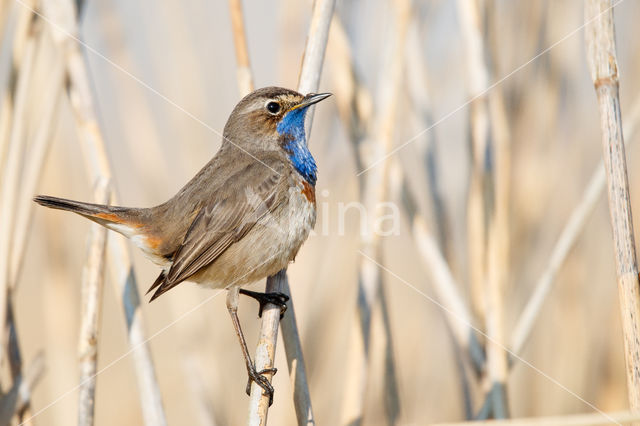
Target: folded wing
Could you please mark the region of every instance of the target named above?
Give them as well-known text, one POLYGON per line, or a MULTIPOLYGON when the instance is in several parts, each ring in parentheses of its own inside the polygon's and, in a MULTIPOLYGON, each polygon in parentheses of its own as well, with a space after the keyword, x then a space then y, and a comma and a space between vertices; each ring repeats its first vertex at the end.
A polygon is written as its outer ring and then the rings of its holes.
POLYGON ((283 162, 277 159, 261 163, 255 160, 228 178, 228 184, 223 186, 212 195, 210 203, 204 205, 199 211, 186 234, 182 244, 175 253, 169 270, 161 274, 149 290, 149 292, 157 288, 151 299, 153 300, 204 268, 209 266, 226 250, 233 244, 243 238, 257 223, 275 210, 278 206, 287 201, 288 193, 287 170, 283 162))

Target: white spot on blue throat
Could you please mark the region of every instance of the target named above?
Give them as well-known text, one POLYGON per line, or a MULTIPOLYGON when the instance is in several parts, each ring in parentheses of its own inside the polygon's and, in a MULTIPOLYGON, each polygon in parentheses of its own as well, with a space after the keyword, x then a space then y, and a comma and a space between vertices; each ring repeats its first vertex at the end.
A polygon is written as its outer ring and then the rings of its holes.
POLYGON ((276 128, 280 135, 286 136, 287 140, 283 146, 289 157, 294 167, 306 181, 312 185, 315 185, 317 178, 317 167, 315 161, 306 144, 305 125, 305 118, 308 107, 303 107, 287 112, 277 125, 276 128))

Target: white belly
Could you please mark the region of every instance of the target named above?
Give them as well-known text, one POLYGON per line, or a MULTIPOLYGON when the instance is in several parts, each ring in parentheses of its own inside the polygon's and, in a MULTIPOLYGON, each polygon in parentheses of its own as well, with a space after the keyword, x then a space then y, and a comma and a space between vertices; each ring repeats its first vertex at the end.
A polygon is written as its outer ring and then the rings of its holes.
POLYGON ((309 202, 299 187, 291 187, 289 191, 289 197, 288 204, 281 207, 256 224, 246 236, 231 246, 215 261, 209 267, 204 268, 188 280, 214 288, 223 288, 244 285, 259 280, 276 273, 287 266, 293 260, 315 224, 316 218, 315 203, 309 202))

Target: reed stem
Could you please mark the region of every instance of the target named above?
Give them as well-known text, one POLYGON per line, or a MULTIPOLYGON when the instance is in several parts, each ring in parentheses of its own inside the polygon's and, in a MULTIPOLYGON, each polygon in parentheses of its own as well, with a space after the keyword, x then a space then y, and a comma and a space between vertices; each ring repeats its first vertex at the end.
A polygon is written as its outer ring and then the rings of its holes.
POLYGON ((587 61, 596 92, 600 114, 604 165, 607 178, 610 216, 613 233, 614 250, 625 351, 628 396, 631 409, 635 412, 640 410, 640 285, 635 247, 632 217, 619 96, 619 84, 613 16, 613 2, 605 0, 585 0, 585 35, 587 47, 587 61))
MULTIPOLYGON (((97 224, 92 224, 89 239, 89 244, 86 261, 83 272, 82 287, 82 310, 78 352, 80 364, 80 385, 78 399, 78 426, 90 426, 94 425, 96 377, 103 288, 104 280, 104 270, 107 236, 107 229, 97 224)), ((110 198, 109 179, 102 179, 97 182, 94 192, 94 201, 99 204, 107 204, 110 198)))
MULTIPOLYGON (((135 349, 132 354, 144 421, 147 426, 162 426, 167 424, 158 383, 148 344, 132 260, 126 240, 122 236, 109 239, 107 247, 109 253, 108 261, 113 274, 117 299, 121 304, 125 318, 129 345, 135 349)), ((90 78, 78 43, 66 37, 59 39, 60 49, 66 54, 67 88, 67 94, 74 112, 81 148, 84 154, 87 173, 93 182, 112 178, 111 166, 106 153, 105 144, 95 111, 93 97, 90 86, 90 78)), ((64 5, 51 1, 49 13, 63 18, 69 27, 65 29, 68 34, 78 34, 79 23, 76 16, 67 16, 76 9, 73 5, 64 5)), ((116 189, 111 198, 112 204, 117 204, 116 189)))

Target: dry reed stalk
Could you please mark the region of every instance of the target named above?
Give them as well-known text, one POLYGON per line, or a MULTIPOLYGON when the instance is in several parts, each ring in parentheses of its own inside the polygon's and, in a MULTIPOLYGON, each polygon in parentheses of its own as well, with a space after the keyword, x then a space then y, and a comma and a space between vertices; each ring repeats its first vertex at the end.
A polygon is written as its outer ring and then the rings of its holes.
MULTIPOLYGON (((329 30, 335 4, 335 0, 315 0, 298 84, 298 91, 305 94, 318 90, 329 30)), ((314 422, 300 342, 291 298, 288 303, 288 309, 283 319, 282 327, 288 364, 294 383, 294 398, 297 417, 299 424, 314 424, 314 422)), ((261 327, 254 363, 258 371, 274 367, 280 311, 276 305, 267 304, 263 312, 261 327)), ((252 383, 250 399, 248 424, 253 425, 266 425, 269 405, 269 397, 263 394, 262 389, 256 383, 252 383)), ((282 292, 290 295, 286 271, 284 270, 267 279, 266 292, 282 292)), ((314 109, 308 112, 307 120, 309 128, 306 132, 310 133, 314 109)))
POLYGON ((44 94, 37 98, 43 111, 38 120, 39 124, 30 147, 29 155, 25 162, 25 168, 21 178, 21 188, 16 205, 16 217, 9 277, 9 284, 11 291, 15 290, 24 257, 24 253, 33 215, 35 205, 32 201, 32 197, 36 190, 44 169, 44 165, 51 143, 51 139, 62 91, 64 72, 64 59, 57 55, 53 64, 47 67, 47 78, 50 82, 44 94))
POLYGON ((6 353, 6 341, 5 333, 7 329, 6 325, 9 291, 12 240, 14 231, 15 205, 18 197, 21 167, 26 146, 25 137, 27 121, 25 116, 29 89, 32 76, 36 45, 40 27, 36 24, 38 20, 34 19, 29 30, 23 56, 22 66, 19 72, 15 90, 14 105, 14 111, 11 129, 6 165, 3 171, 2 181, 0 189, 0 366, 6 353))
MULTIPOLYGON (((315 0, 313 4, 313 9, 303 56, 297 88, 300 93, 312 93, 318 90, 323 67, 325 52, 328 40, 330 26, 332 19, 335 6, 335 1, 327 0, 315 0)), ((308 111, 311 119, 315 109, 308 111)))
POLYGON ((22 68, 22 63, 27 42, 33 38, 33 27, 32 12, 14 2, 10 8, 5 8, 8 12, 7 22, 3 29, 2 42, 4 47, 11 49, 11 55, 1 64, 0 75, 0 97, 2 101, 0 116, 0 170, 4 169, 8 154, 13 118, 13 111, 15 99, 11 94, 15 95, 16 86, 14 80, 22 68))
MULTIPOLYGON (((166 421, 160 392, 146 336, 133 264, 126 240, 120 237, 110 239, 108 246, 110 267, 114 272, 114 281, 117 298, 122 304, 127 330, 129 345, 134 349, 133 356, 144 420, 146 425, 166 425, 166 421)), ((69 57, 68 71, 69 75, 69 94, 75 113, 88 173, 93 175, 94 182, 98 177, 111 178, 111 169, 106 155, 104 143, 90 101, 90 93, 85 69, 78 49, 75 53, 69 57)), ((118 201, 114 194, 111 198, 113 205, 118 201)))
MULTIPOLYGON (((23 373, 23 364, 21 350, 15 322, 12 293, 8 299, 9 305, 7 311, 8 316, 7 321, 9 334, 8 351, 8 356, 11 378, 14 384, 21 380, 23 373)), ((28 426, 32 425, 30 409, 30 405, 31 401, 30 394, 35 382, 27 385, 21 394, 19 403, 16 404, 14 413, 18 421, 21 425, 28 426), (22 420, 26 418, 26 422, 22 420)), ((27 376, 32 373, 27 372, 27 376)))
MULTIPOLYGON (((418 210, 416 200, 418 196, 407 184, 402 175, 403 169, 392 159, 392 175, 397 177, 391 181, 403 185, 391 185, 391 199, 403 198, 403 206, 410 219, 413 237, 428 271, 431 275, 437 298, 444 307, 445 319, 448 324, 466 367, 465 371, 470 381, 484 362, 483 350, 475 336, 472 326, 472 316, 460 292, 442 252, 432 234, 428 231, 425 220, 418 210)), ((370 95, 367 89, 358 82, 347 38, 339 19, 334 18, 329 44, 333 85, 337 87, 336 100, 341 118, 351 137, 355 151, 356 162, 361 166, 362 160, 358 147, 363 138, 362 129, 368 128, 371 117, 369 113, 370 95)), ((414 61, 409 62, 415 65, 414 61)))
MULTIPOLYGON (((490 395, 492 399, 492 413, 494 418, 499 419, 508 417, 509 411, 505 386, 508 376, 508 353, 504 349, 506 345, 504 309, 504 294, 508 278, 509 258, 508 209, 508 201, 510 174, 508 135, 500 132, 495 124, 498 116, 505 117, 501 98, 493 93, 490 96, 492 126, 495 136, 495 144, 494 197, 488 231, 487 285, 486 302, 486 328, 488 338, 486 344, 487 372, 492 384, 490 395)), ((502 129, 507 129, 505 124, 502 129)))
MULTIPOLYGON (((32 198, 41 177, 45 159, 49 149, 54 120, 62 88, 63 66, 62 58, 55 56, 52 65, 48 63, 39 67, 40 75, 46 66, 47 78, 49 82, 42 95, 32 96, 30 102, 32 106, 37 102, 42 109, 41 116, 37 118, 39 125, 29 145, 30 149, 25 159, 24 170, 20 179, 20 191, 15 208, 16 212, 9 270, 9 292, 7 300, 8 306, 9 348, 9 362, 12 373, 12 380, 16 381, 22 372, 21 352, 14 321, 12 296, 15 292, 17 286, 34 209, 32 198)), ((17 408, 17 414, 19 422, 24 418, 30 418, 30 400, 28 394, 22 398, 22 403, 17 408)), ((24 424, 32 424, 30 419, 24 424)))
MULTIPOLYGON (((505 349, 507 342, 505 327, 505 294, 510 272, 509 202, 510 184, 512 178, 511 169, 511 153, 509 125, 501 87, 494 87, 488 94, 488 103, 493 139, 493 159, 494 165, 492 187, 485 196, 490 200, 490 218, 487 240, 488 251, 487 266, 487 334, 489 338, 487 344, 487 370, 489 378, 494 382, 493 389, 489 396, 492 400, 493 417, 497 419, 509 417, 509 410, 506 387, 509 371, 509 360, 508 353, 505 349)), ((489 34, 494 34, 499 31, 496 26, 496 16, 495 3, 490 0, 487 12, 490 17, 487 24, 489 34)), ((487 41, 488 61, 495 60, 500 49, 497 44, 498 36, 493 36, 493 43, 487 41)), ((486 67, 491 71, 493 64, 489 62, 486 67)))
MULTIPOLYGON (((460 376, 465 407, 465 416, 470 419, 473 415, 473 406, 471 398, 471 384, 475 383, 477 375, 485 362, 484 351, 476 337, 472 324, 473 319, 466 303, 460 294, 459 289, 435 237, 428 230, 425 219, 416 211, 412 209, 412 202, 408 201, 403 204, 410 223, 412 237, 424 264, 426 272, 430 275, 432 284, 436 294, 436 298, 450 332, 460 364, 460 376)), ((410 192, 405 190, 402 198, 406 200, 414 199, 410 192)), ((393 165, 397 170, 401 170, 398 164, 394 161, 393 165)), ((401 189, 396 189, 395 193, 400 193, 401 189)), ((401 198, 397 195, 393 199, 401 198)))
MULTIPOLYGON (((404 209, 408 216, 412 227, 412 235, 432 280, 438 299, 445 309, 443 313, 465 366, 463 373, 467 381, 475 380, 475 371, 484 364, 484 354, 471 326, 472 316, 460 292, 442 252, 433 236, 428 230, 425 220, 418 209, 415 201, 419 195, 413 193, 414 189, 409 186, 403 176, 403 170, 395 159, 392 159, 392 174, 398 177, 391 181, 403 185, 391 185, 390 199, 402 199, 404 209)), ((364 137, 363 130, 368 128, 371 117, 369 108, 371 95, 368 91, 358 80, 346 34, 339 20, 335 17, 330 36, 328 53, 330 58, 333 84, 336 88, 336 100, 341 119, 351 138, 355 154, 355 159, 359 169, 363 168, 361 156, 358 147, 364 137)), ((414 61, 407 61, 415 65, 414 61)))
MULTIPOLYGON (((347 377, 341 422, 345 424, 360 424, 364 415, 364 404, 368 383, 368 377, 372 373, 369 368, 369 351, 371 329, 372 309, 375 302, 387 303, 379 297, 385 293, 381 292, 382 276, 381 269, 369 259, 375 259, 381 264, 382 248, 380 236, 375 228, 371 225, 361 242, 363 255, 358 258, 358 290, 356 318, 352 323, 347 362, 347 377)), ((372 121, 371 131, 358 147, 362 162, 366 167, 380 158, 384 158, 392 148, 399 94, 403 75, 407 29, 411 19, 412 3, 408 1, 393 2, 394 13, 392 33, 379 78, 379 87, 376 102, 376 113, 372 121)), ((374 218, 369 224, 376 224, 380 215, 378 206, 389 198, 389 162, 385 162, 368 171, 360 189, 360 197, 369 218, 374 218)), ((395 377, 385 374, 385 388, 388 393, 385 397, 387 421, 391 424, 395 423, 399 414, 399 402, 396 395, 391 395, 396 389, 395 377)), ((387 348, 391 343, 391 335, 386 335, 387 348)), ((394 370, 387 369, 384 373, 390 373, 394 370)))
MULTIPOLYGON (((11 100, 10 92, 16 87, 12 82, 12 76, 15 76, 15 72, 21 69, 24 56, 24 50, 32 30, 34 24, 32 11, 28 8, 21 5, 14 0, 11 5, 9 17, 9 21, 3 30, 2 41, 8 44, 2 46, 11 50, 11 55, 7 56, 8 61, 1 63, 0 75, 2 79, 0 81, 0 92, 4 103, 4 99, 11 100)), ((26 0, 25 4, 32 6, 33 2, 26 0)))
POLYGON ((412 216, 411 226, 414 240, 426 268, 431 275, 437 298, 447 310, 445 316, 455 340, 463 353, 469 354, 473 358, 474 369, 479 369, 484 361, 481 347, 476 339, 472 326, 472 314, 460 294, 459 289, 442 253, 439 249, 436 240, 428 230, 426 223, 423 217, 417 213, 412 216))
MULTIPOLYGON (((416 140, 427 172, 426 180, 433 212, 434 231, 432 236, 427 230, 426 220, 419 215, 418 200, 425 196, 417 191, 416 185, 411 185, 404 179, 403 188, 397 188, 412 227, 412 236, 418 247, 427 271, 432 277, 432 283, 437 294, 437 299, 450 311, 442 310, 454 343, 458 362, 460 366, 460 378, 466 416, 469 420, 474 414, 471 385, 476 383, 477 375, 484 366, 485 355, 472 326, 473 318, 451 273, 454 257, 449 240, 449 220, 439 182, 440 174, 436 152, 435 132, 429 131, 422 137, 416 140)), ((428 84, 428 77, 418 23, 414 22, 409 31, 407 62, 407 89, 419 126, 419 130, 433 128, 433 123, 428 84)), ((400 167, 396 161, 394 167, 400 167)))
MULTIPOLYGON (((10 137, 12 118, 13 99, 10 92, 15 88, 15 83, 11 85, 11 77, 15 75, 16 71, 20 69, 19 58, 15 55, 16 51, 12 49, 13 58, 5 61, 0 64, 0 95, 1 102, 0 109, 0 170, 5 169, 5 163, 10 137)), ((7 8, 10 12, 7 18, 9 21, 2 29, 2 46, 9 45, 12 38, 21 39, 25 38, 27 26, 23 25, 24 31, 17 31, 21 27, 16 24, 19 19, 15 10, 18 6, 14 4, 12 8, 7 8)), ((29 11, 23 11, 26 15, 29 11)))
POLYGON ((11 7, 9 7, 9 0, 4 0, 0 1, 0 33, 3 33, 7 25, 7 20, 8 22, 10 14, 11 10, 11 7))
MULTIPOLYGON (((312 406, 306 370, 293 302, 291 298, 287 303, 287 312, 281 322, 282 334, 289 373, 293 389, 293 401, 298 424, 301 425, 314 425, 315 421, 312 406)), ((285 276, 282 285, 282 292, 289 295, 291 294, 287 277, 285 276)))
MULTIPOLYGON (((11 420, 15 413, 23 412, 28 405, 31 398, 31 391, 36 385, 43 375, 45 367, 44 360, 44 354, 41 352, 34 358, 24 374, 20 374, 14 381, 13 385, 7 391, 0 399, 0 425, 11 425, 11 420)), ((30 424, 30 420, 20 423, 21 426, 30 424)))
MULTIPOLYGON (((601 159, 596 167, 584 191, 582 198, 571 214, 552 250, 545 269, 535 284, 533 292, 521 314, 511 335, 511 350, 517 355, 521 355, 526 343, 528 342, 542 307, 555 282, 558 272, 568 256, 578 238, 584 229, 588 219, 593 212, 605 188, 606 182, 605 170, 601 159)), ((624 138, 629 142, 633 142, 637 126, 640 121, 640 97, 634 101, 623 127, 624 138)), ((512 363, 517 358, 511 358, 512 363)))
MULTIPOLYGON (((464 350, 468 351, 471 339, 475 334, 470 326, 473 317, 462 296, 445 257, 446 249, 446 219, 443 212, 434 214, 436 225, 439 229, 437 233, 431 233, 428 228, 426 219, 416 206, 419 195, 400 175, 400 180, 405 181, 404 188, 397 188, 395 192, 402 195, 407 201, 403 204, 409 218, 412 228, 412 234, 427 269, 432 275, 434 288, 440 301, 453 312, 453 315, 445 315, 454 334, 454 339, 464 350)), ((431 115, 427 99, 428 95, 425 81, 424 63, 421 59, 421 51, 416 22, 409 34, 409 50, 411 54, 406 55, 408 73, 412 82, 410 93, 424 119, 428 120, 431 115)), ((434 208, 442 204, 442 198, 439 194, 439 189, 433 187, 435 183, 432 178, 429 183, 434 208)), ((392 162, 396 173, 403 173, 403 169, 400 165, 398 159, 392 162)), ((434 155, 426 146, 427 156, 434 155)), ((425 144, 433 146, 433 140, 429 140, 425 144)), ((426 123, 425 129, 429 127, 431 123, 426 123)))
POLYGON ((640 411, 640 286, 635 248, 632 218, 619 97, 619 87, 613 17, 613 2, 605 0, 586 0, 585 8, 587 59, 597 96, 601 121, 604 167, 607 175, 610 214, 613 236, 625 351, 629 403, 632 411, 640 411))
MULTIPOLYGON (((144 421, 146 425, 167 425, 160 393, 148 344, 140 306, 140 302, 133 265, 125 238, 118 237, 110 239, 108 246, 109 254, 108 258, 113 274, 117 299, 121 302, 127 328, 127 336, 134 362, 144 421)), ((66 30, 57 32, 56 42, 67 57, 66 67, 68 84, 67 88, 70 101, 75 114, 76 124, 88 174, 94 183, 101 179, 111 179, 112 174, 103 139, 94 108, 87 69, 77 42, 69 39, 68 34, 78 34, 78 23, 75 16, 67 16, 75 10, 72 4, 61 4, 57 2, 47 2, 47 16, 63 17, 62 22, 69 26, 66 30)), ((118 203, 115 194, 110 198, 113 204, 118 203)))
MULTIPOLYGON (((405 55, 407 75, 407 95, 411 101, 413 111, 419 123, 419 133, 424 129, 431 129, 434 124, 429 89, 429 80, 424 53, 425 48, 421 44, 419 24, 417 20, 409 27, 407 50, 410 54, 405 55)), ((439 184, 440 172, 438 166, 435 135, 435 131, 427 131, 420 138, 416 139, 414 143, 421 155, 426 172, 425 178, 428 187, 430 200, 433 209, 434 231, 437 238, 439 248, 450 264, 453 256, 451 252, 448 217, 445 206, 444 197, 439 184)))
MULTIPOLYGON (((486 169, 486 161, 487 149, 490 143, 490 119, 487 98, 483 96, 475 99, 470 105, 471 173, 471 179, 469 189, 467 219, 467 240, 469 255, 469 273, 473 306, 477 316, 484 321, 486 310, 485 302, 487 234, 486 224, 488 220, 485 208, 484 184, 490 177, 491 171, 486 169)), ((489 76, 487 67, 485 63, 485 53, 483 37, 480 0, 458 0, 458 10, 464 42, 467 52, 467 89, 471 96, 475 96, 487 88, 489 84, 489 76)))
MULTIPOLYGON (((255 356, 256 368, 259 368, 258 360, 262 360, 260 365, 270 365, 262 368, 272 368, 275 362, 275 353, 279 323, 282 329, 282 334, 289 373, 293 389, 293 399, 296 416, 299 425, 311 425, 315 424, 301 343, 299 335, 293 302, 291 297, 287 303, 287 310, 284 316, 280 321, 280 310, 274 308, 266 309, 274 305, 265 305, 263 312, 260 334, 255 356)), ((249 424, 266 424, 266 416, 268 409, 268 400, 264 403, 265 397, 261 394, 263 390, 253 383, 251 391, 251 398, 252 404, 250 408, 249 424), (256 423, 256 416, 264 423, 256 423), (254 410, 257 404, 258 409, 254 410)), ((266 292, 278 292, 291 295, 286 270, 282 270, 277 274, 268 278, 266 292)))
POLYGON ((350 138, 357 170, 364 169, 359 149, 360 144, 365 139, 365 131, 372 117, 372 100, 371 93, 361 82, 354 64, 353 57, 346 32, 339 18, 334 15, 329 36, 327 54, 329 61, 332 78, 332 86, 335 91, 335 100, 340 118, 347 131, 350 138))
POLYGON ((19 343, 17 330, 15 322, 15 316, 12 298, 10 296, 7 311, 8 342, 8 358, 11 378, 14 383, 22 373, 23 361, 19 343))
MULTIPOLYGON (((82 308, 78 352, 80 367, 80 385, 78 399, 78 426, 90 426, 94 424, 95 396, 99 333, 100 329, 102 299, 104 279, 104 270, 107 235, 107 229, 97 224, 92 224, 89 237, 89 243, 86 261, 83 271, 82 286, 82 308)), ((101 179, 96 182, 96 187, 94 191, 94 201, 99 204, 107 204, 110 198, 109 179, 101 179)))
MULTIPOLYGON (((313 5, 313 10, 302 60, 297 90, 304 94, 316 92, 318 90, 324 61, 325 52, 329 35, 329 29, 331 24, 336 1, 334 0, 314 0, 313 5)), ((315 106, 312 106, 307 115, 306 125, 308 134, 310 134, 314 116, 315 106)))
POLYGON ((244 24, 244 19, 241 0, 229 0, 229 5, 230 11, 237 67, 237 80, 241 96, 245 96, 254 90, 253 80, 251 71, 245 31, 244 24))
POLYGON ((10 97, 8 95, 1 98, 2 103, 0 106, 0 170, 3 170, 5 167, 5 157, 9 142, 10 131, 11 127, 12 115, 12 109, 10 97))
MULTIPOLYGON (((260 331, 254 359, 254 364, 257 371, 273 368, 275 363, 275 351, 277 343, 278 328, 280 320, 280 310, 273 307, 273 305, 267 305, 263 311, 260 331)), ((255 383, 251 383, 250 398, 248 420, 247 424, 251 426, 266 426, 267 420, 269 405, 269 395, 263 395, 263 389, 255 383)), ((269 278, 272 286, 268 286, 266 292, 283 292, 282 282, 286 280, 286 270, 283 270, 274 276, 269 278)))
MULTIPOLYGON (((371 94, 358 79, 349 42, 345 31, 338 17, 334 15, 329 40, 328 55, 332 77, 332 84, 335 89, 338 113, 350 139, 357 170, 361 170, 365 167, 360 145, 364 142, 369 121, 372 116, 372 101, 371 94)), ((359 419, 362 413, 362 400, 361 396, 363 387, 360 382, 361 377, 366 376, 366 356, 365 340, 361 323, 362 319, 357 317, 352 322, 349 336, 358 336, 350 339, 346 362, 347 381, 345 387, 348 400, 344 404, 341 422, 346 425, 345 418, 359 419), (352 414, 344 410, 351 409, 352 414)), ((357 310, 362 303, 360 284, 358 282, 357 310)), ((364 178, 361 177, 359 195, 362 200, 362 187, 364 178)))
MULTIPOLYGON (((21 116, 12 117, 10 78, 6 80, 3 95, 2 130, 3 143, 18 141, 22 152, 16 157, 16 149, 12 150, 10 161, 6 168, 2 167, 4 173, 14 174, 15 183, 12 212, 12 217, 6 217, 10 230, 5 233, 4 243, 11 245, 3 268, 7 267, 6 275, 6 303, 8 339, 8 361, 14 386, 21 381, 23 376, 21 351, 16 329, 12 298, 15 291, 33 208, 31 197, 40 178, 43 163, 49 144, 55 106, 58 100, 62 83, 62 69, 60 57, 53 57, 54 64, 36 62, 36 51, 42 52, 44 48, 41 28, 40 24, 30 11, 21 7, 16 10, 12 8, 12 15, 18 22, 7 27, 7 31, 15 30, 13 34, 6 34, 13 42, 12 54, 3 68, 5 72, 18 75, 18 81, 25 81, 16 86, 15 101, 20 100, 19 110, 21 116), (47 83, 43 93, 36 94, 34 88, 46 68, 47 83), (35 121, 39 123, 34 136, 27 129, 27 123, 35 121), (40 104, 39 116, 33 117, 34 106, 40 104), (10 118, 19 118, 24 123, 11 123, 10 118), (11 70, 7 69, 9 64, 13 65, 11 70), (8 132, 12 130, 10 141, 8 132), (25 74, 25 65, 29 68, 25 74), (20 135, 15 135, 19 128, 20 135)), ((29 383, 22 383, 22 393, 14 411, 20 423, 24 417, 29 417, 30 393, 26 387, 29 383)))
MULTIPOLYGON (((472 294, 477 311, 485 320, 487 337, 487 378, 489 382, 490 414, 495 418, 504 418, 508 416, 505 385, 508 374, 508 360, 504 345, 504 294, 508 271, 508 201, 510 170, 508 134, 504 109, 499 92, 494 88, 492 92, 475 98, 471 103, 470 110, 472 165, 468 205, 468 241, 472 294)), ((468 88, 471 96, 476 96, 486 90, 490 83, 490 54, 485 37, 487 32, 485 26, 485 2, 474 0, 458 0, 458 7, 468 60, 468 88)))
POLYGON ((34 422, 29 413, 32 392, 44 375, 46 369, 45 352, 40 351, 34 357, 24 373, 20 373, 23 378, 19 381, 19 397, 16 406, 16 411, 21 426, 33 426, 34 422), (22 420, 26 417, 26 420, 22 420))
POLYGON ((470 421, 466 422, 444 423, 436 423, 431 426, 512 426, 554 426, 558 425, 569 426, 602 426, 614 424, 627 424, 640 421, 640 415, 629 411, 618 411, 620 412, 579 414, 574 415, 542 417, 521 418, 504 420, 470 421))

